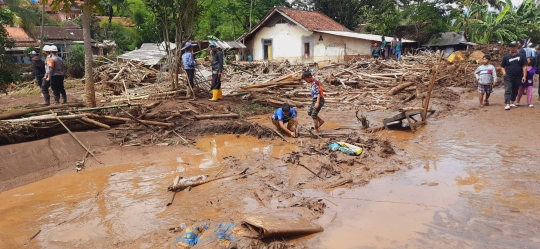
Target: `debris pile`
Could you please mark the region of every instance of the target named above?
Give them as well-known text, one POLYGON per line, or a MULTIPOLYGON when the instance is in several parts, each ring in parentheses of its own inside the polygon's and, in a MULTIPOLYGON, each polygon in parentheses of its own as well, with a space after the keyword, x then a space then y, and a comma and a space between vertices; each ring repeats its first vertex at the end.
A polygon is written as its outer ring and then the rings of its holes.
POLYGON ((96 83, 101 85, 101 89, 105 91, 111 91, 115 95, 119 95, 127 89, 132 88, 151 85, 157 82, 157 78, 163 73, 153 68, 149 68, 145 67, 143 62, 129 61, 127 62, 113 62, 94 68, 93 78, 96 83))

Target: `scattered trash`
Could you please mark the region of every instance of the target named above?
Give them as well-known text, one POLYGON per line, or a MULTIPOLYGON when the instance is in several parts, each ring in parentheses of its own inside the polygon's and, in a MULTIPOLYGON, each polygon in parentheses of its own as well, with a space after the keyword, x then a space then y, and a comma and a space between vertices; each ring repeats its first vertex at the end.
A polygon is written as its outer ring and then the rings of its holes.
POLYGON ((204 222, 203 222, 199 225, 195 225, 191 227, 186 228, 184 234, 180 236, 178 236, 176 240, 178 244, 176 244, 178 248, 188 248, 195 245, 199 242, 201 238, 200 235, 205 232, 208 228, 208 225, 204 222))
POLYGON ((353 155, 357 156, 361 154, 363 151, 363 149, 357 146, 343 142, 335 142, 337 143, 332 143, 329 145, 329 149, 333 151, 335 151, 339 150, 349 155, 353 155))
POLYGON ((12 196, 17 197, 32 196, 35 194, 33 193, 27 193, 25 194, 15 194, 12 196))

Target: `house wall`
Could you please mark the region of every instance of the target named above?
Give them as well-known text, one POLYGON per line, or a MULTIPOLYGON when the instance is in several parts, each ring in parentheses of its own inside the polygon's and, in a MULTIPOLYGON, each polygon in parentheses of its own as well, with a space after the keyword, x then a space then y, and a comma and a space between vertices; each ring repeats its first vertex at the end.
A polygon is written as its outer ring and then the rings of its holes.
POLYGON ((366 40, 355 38, 338 36, 327 34, 315 32, 313 35, 315 39, 314 56, 313 61, 343 61, 346 55, 371 55, 371 46, 373 41, 366 40), (322 41, 319 40, 322 38, 322 41))
POLYGON ((264 41, 271 41, 271 49, 272 59, 277 60, 283 60, 293 58, 302 58, 304 48, 303 41, 309 42, 310 33, 295 24, 283 23, 278 23, 271 27, 262 27, 246 45, 250 50, 245 52, 252 56, 254 60, 264 60, 264 41))
POLYGON ((245 51, 245 55, 252 55, 253 60, 264 60, 264 41, 271 41, 272 47, 272 60, 285 60, 303 62, 310 62, 331 61, 336 62, 344 60, 346 55, 370 55, 373 41, 371 41, 355 38, 345 37, 315 32, 311 33, 294 24, 288 23, 273 23, 273 25, 263 27, 255 34, 254 38, 245 43, 248 49, 245 51), (304 43, 309 43, 309 56, 305 55, 304 43))

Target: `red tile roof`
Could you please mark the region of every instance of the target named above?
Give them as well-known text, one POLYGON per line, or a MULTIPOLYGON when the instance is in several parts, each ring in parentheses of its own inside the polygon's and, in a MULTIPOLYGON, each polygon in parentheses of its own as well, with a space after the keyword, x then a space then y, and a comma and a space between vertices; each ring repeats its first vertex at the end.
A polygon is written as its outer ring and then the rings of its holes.
POLYGON ((305 29, 309 31, 319 30, 322 31, 351 31, 345 27, 324 14, 320 12, 299 10, 282 7, 276 7, 270 11, 260 20, 258 24, 254 26, 251 30, 243 34, 238 40, 239 41, 246 39, 250 39, 272 16, 276 15, 280 15, 285 17, 305 29))
POLYGON ((309 11, 299 10, 281 7, 276 8, 279 12, 283 13, 304 27, 310 31, 318 30, 331 31, 351 31, 345 27, 324 14, 320 12, 309 11))
POLYGON ((11 38, 15 40, 15 47, 21 47, 38 46, 39 44, 36 40, 30 37, 22 28, 12 27, 5 25, 3 25, 6 30, 11 38))

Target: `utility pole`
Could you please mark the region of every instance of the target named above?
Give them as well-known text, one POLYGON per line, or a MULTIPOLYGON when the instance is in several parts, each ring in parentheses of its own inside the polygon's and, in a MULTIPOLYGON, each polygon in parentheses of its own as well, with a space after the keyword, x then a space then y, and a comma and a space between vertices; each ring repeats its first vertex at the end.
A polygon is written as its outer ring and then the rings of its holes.
POLYGON ((252 28, 252 12, 253 4, 253 0, 251 0, 250 3, 251 7, 250 5, 250 15, 249 19, 250 27, 250 31, 252 28))
POLYGON ((42 9, 41 24, 40 47, 40 51, 41 55, 43 53, 42 48, 43 50, 44 34, 44 19, 45 5, 45 1, 47 0, 41 0, 42 2, 42 9))

